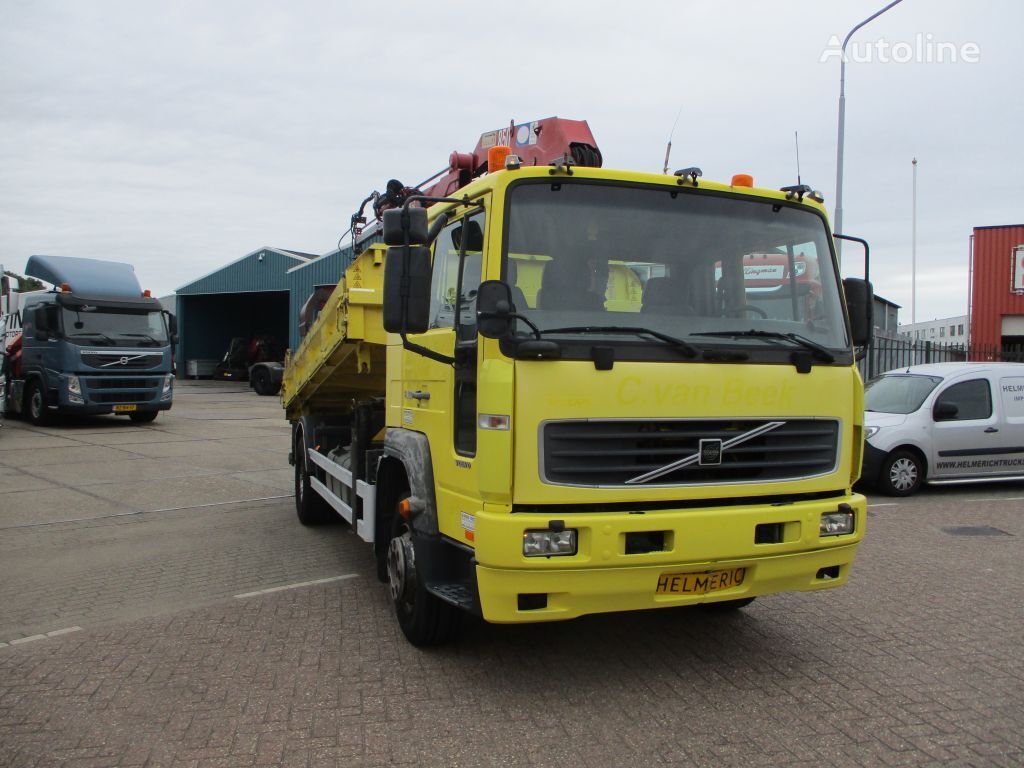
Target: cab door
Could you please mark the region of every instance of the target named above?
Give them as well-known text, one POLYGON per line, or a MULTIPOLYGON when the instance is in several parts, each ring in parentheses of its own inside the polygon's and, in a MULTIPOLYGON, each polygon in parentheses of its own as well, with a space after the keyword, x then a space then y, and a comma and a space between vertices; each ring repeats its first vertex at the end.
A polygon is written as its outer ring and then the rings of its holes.
POLYGON ((950 384, 938 392, 932 407, 933 431, 931 466, 931 476, 937 478, 944 477, 949 479, 991 475, 999 472, 998 461, 1002 449, 997 412, 995 408, 991 381, 986 375, 979 375, 950 384))
POLYGON ((442 534, 471 545, 463 523, 462 512, 470 514, 479 507, 479 489, 476 457, 477 431, 476 387, 478 362, 476 323, 476 295, 481 279, 487 218, 485 200, 469 209, 455 209, 459 212, 441 232, 434 244, 431 284, 430 328, 426 333, 409 337, 415 342, 455 360, 453 364, 433 360, 408 350, 404 351, 403 426, 426 433, 430 443, 438 510, 438 521, 442 534))

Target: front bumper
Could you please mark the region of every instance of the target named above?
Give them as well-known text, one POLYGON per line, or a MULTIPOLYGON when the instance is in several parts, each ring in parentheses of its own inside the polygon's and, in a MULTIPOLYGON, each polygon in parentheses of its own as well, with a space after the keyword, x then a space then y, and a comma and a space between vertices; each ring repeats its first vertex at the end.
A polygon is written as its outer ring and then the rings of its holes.
POLYGON ((651 512, 646 514, 580 514, 559 516, 566 527, 578 530, 579 552, 574 556, 530 558, 508 555, 525 530, 545 527, 553 515, 480 513, 475 520, 476 580, 483 617, 490 622, 503 623, 549 621, 574 618, 585 614, 648 609, 740 599, 787 591, 802 591, 832 588, 845 584, 866 524, 866 497, 857 495, 775 506, 765 505, 651 512), (656 595, 658 580, 667 575, 728 570, 746 568, 742 584, 705 594, 656 595), (821 513, 836 510, 839 504, 848 504, 855 514, 855 530, 851 534, 821 538, 818 528, 821 513), (623 543, 628 533, 662 530, 667 544, 663 551, 626 554, 623 543), (762 524, 782 524, 785 540, 771 543, 755 543, 755 530, 762 524))

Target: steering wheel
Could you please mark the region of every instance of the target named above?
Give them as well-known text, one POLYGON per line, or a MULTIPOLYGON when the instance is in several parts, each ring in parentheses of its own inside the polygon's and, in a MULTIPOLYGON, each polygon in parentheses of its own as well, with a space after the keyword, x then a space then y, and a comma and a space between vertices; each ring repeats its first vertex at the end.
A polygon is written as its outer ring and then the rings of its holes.
POLYGON ((734 308, 741 313, 752 312, 758 315, 763 319, 768 319, 768 313, 761 308, 753 305, 745 304, 734 308))

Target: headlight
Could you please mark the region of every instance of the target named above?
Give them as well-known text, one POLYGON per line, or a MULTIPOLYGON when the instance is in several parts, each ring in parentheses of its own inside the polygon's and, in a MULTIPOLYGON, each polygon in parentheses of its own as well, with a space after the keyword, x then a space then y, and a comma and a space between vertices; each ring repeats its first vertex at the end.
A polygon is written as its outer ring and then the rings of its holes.
POLYGON ((852 510, 841 510, 821 514, 819 532, 820 536, 833 536, 853 533, 855 516, 852 510))
POLYGON ((174 377, 172 373, 165 376, 161 398, 163 400, 169 399, 171 397, 174 377))
POLYGON ((83 403, 84 401, 82 394, 81 383, 79 377, 73 374, 68 376, 67 382, 69 397, 69 401, 73 403, 83 403))
POLYGON ((572 555, 576 553, 577 545, 577 531, 573 529, 565 529, 561 530, 529 530, 524 532, 523 539, 523 555, 528 557, 551 556, 572 555))
POLYGON ((880 428, 879 426, 866 426, 864 429, 864 439, 866 440, 870 438, 878 432, 880 428))

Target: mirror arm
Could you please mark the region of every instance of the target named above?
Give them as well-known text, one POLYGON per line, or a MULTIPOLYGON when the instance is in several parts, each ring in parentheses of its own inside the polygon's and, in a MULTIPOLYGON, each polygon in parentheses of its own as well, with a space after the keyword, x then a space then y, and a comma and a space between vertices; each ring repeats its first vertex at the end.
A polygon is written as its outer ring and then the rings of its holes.
POLYGON ((864 239, 858 237, 835 233, 833 233, 833 238, 847 241, 856 242, 862 245, 864 249, 864 280, 869 282, 870 255, 868 242, 864 239))
POLYGON ((408 340, 406 334, 403 332, 399 334, 403 344, 403 348, 435 361, 448 365, 454 366, 456 358, 445 355, 423 346, 415 343, 408 340))

